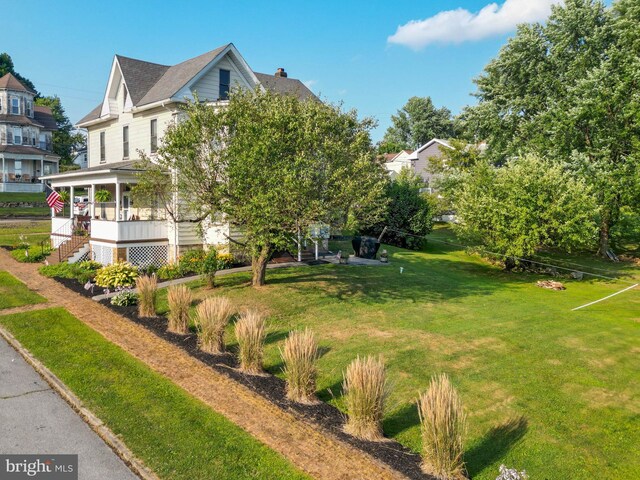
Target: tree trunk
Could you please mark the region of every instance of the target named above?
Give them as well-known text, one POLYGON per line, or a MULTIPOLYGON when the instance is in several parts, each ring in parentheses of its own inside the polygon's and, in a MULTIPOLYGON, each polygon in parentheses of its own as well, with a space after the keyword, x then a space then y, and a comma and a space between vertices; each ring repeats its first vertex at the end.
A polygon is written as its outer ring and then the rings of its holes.
POLYGON ((265 284, 265 278, 267 263, 269 258, 270 250, 270 245, 265 245, 261 247, 259 255, 252 257, 252 270, 253 274, 252 283, 253 286, 261 286, 265 284))
POLYGON ((603 257, 607 258, 607 252, 610 247, 610 225, 609 218, 607 214, 605 214, 602 219, 599 232, 599 247, 598 254, 603 257))

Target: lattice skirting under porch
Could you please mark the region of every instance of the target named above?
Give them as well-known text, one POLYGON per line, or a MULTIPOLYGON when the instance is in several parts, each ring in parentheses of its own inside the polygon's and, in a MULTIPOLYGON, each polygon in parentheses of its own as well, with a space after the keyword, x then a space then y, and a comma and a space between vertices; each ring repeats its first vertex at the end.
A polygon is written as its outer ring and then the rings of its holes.
POLYGON ((108 265, 114 262, 113 247, 93 244, 91 246, 93 260, 104 265, 108 265))
POLYGON ((168 245, 163 245, 135 246, 127 247, 127 260, 134 265, 145 268, 151 266, 159 267, 167 263, 168 255, 168 245))

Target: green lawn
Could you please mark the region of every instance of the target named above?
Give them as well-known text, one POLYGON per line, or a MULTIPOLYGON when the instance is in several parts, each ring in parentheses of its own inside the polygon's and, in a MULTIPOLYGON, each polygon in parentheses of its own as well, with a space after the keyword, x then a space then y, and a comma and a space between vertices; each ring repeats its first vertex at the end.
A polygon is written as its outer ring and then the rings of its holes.
MULTIPOLYGON (((46 207, 28 207, 0 208, 0 218, 4 218, 28 216, 46 217, 50 215, 50 209, 46 207)), ((0 192, 0 203, 9 202, 22 202, 45 203, 45 197, 44 193, 16 193, 0 192)))
POLYGON ((16 246, 22 242, 21 235, 25 237, 23 238, 32 245, 37 245, 39 242, 48 238, 51 230, 51 220, 23 221, 17 221, 0 222, 0 246, 16 246))
POLYGON ((282 457, 253 438, 243 430, 186 393, 181 389, 108 341, 64 310, 57 308, 0 317, 0 322, 28 349, 51 370, 95 413, 126 443, 128 447, 163 479, 296 479, 307 478, 282 457))
POLYGON ((4 271, 0 271, 0 309, 10 308, 46 302, 46 299, 28 289, 24 284, 8 273, 4 271))
MULTIPOLYGON (((319 395, 341 407, 340 389, 343 370, 356 355, 383 354, 388 368, 392 389, 384 424, 385 433, 418 452, 420 443, 417 411, 413 402, 434 373, 447 372, 460 391, 468 413, 466 459, 469 472, 474 478, 494 480, 501 462, 512 468, 525 469, 534 478, 640 479, 640 460, 636 450, 640 440, 640 386, 638 382, 640 345, 640 290, 633 290, 574 313, 573 308, 620 290, 628 284, 603 280, 564 281, 566 291, 551 291, 534 286, 540 275, 506 273, 457 248, 430 241, 424 252, 416 252, 387 247, 391 254, 391 267, 323 266, 268 270, 266 287, 255 289, 248 287, 249 273, 221 277, 214 292, 194 283, 198 298, 213 294, 230 296, 237 304, 263 309, 270 315, 270 332, 267 339, 266 366, 278 375, 282 366, 278 350, 289 330, 309 326, 315 331, 325 352, 319 362, 319 395)), ((640 277, 637 269, 616 264, 627 280, 640 277)), ((591 267, 608 265, 591 258, 591 267)), ((447 238, 447 232, 437 231, 434 237, 447 238)), ((162 294, 159 307, 166 311, 166 302, 162 294)), ((233 349, 234 341, 230 328, 228 341, 233 349)))

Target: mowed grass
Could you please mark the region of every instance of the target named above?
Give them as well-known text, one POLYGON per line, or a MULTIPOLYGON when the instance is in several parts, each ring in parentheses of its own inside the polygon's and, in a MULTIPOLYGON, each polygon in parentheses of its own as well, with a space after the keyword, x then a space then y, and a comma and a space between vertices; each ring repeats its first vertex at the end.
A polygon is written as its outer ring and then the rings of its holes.
MULTIPOLYGON (((421 253, 387 247, 391 255, 390 267, 321 266, 268 270, 266 287, 255 289, 247 286, 250 274, 236 274, 217 278, 218 289, 208 290, 200 283, 191 283, 199 300, 209 295, 227 295, 239 306, 260 308, 270 315, 265 360, 268 370, 281 376, 282 365, 279 349, 290 330, 311 327, 324 353, 319 362, 318 396, 342 408, 341 387, 343 370, 358 355, 383 354, 392 388, 384 424, 385 433, 418 452, 420 448, 419 420, 415 403, 419 392, 425 390, 433 373, 447 373, 460 393, 469 416, 465 459, 472 478, 495 480, 500 463, 526 471, 534 478, 640 479, 640 459, 636 453, 640 438, 640 289, 629 291, 594 306, 574 312, 570 309, 621 290, 629 284, 602 279, 562 280, 568 288, 564 291, 551 291, 535 286, 540 275, 507 273, 458 248, 431 241, 421 253)), ((639 277, 637 268, 617 265, 625 282, 639 277)), ((227 329, 227 343, 235 347, 232 329, 227 329)), ((161 292, 160 311, 166 311, 165 292, 161 292)), ((436 232, 436 238, 452 238, 445 232, 436 232)))
MULTIPOLYGON (((23 217, 45 217, 50 215, 50 209, 46 207, 14 207, 10 208, 4 207, 0 207, 0 218, 23 217)), ((9 202, 28 202, 41 204, 45 202, 45 193, 18 193, 0 192, 0 203, 9 202)))
POLYGON ((298 479, 307 478, 282 457, 253 438, 243 430, 186 393, 181 389, 108 341, 60 307, 15 315, 0 316, 0 322, 29 350, 51 370, 113 431, 122 438, 129 448, 163 479, 298 479))
POLYGON ((46 299, 36 293, 29 290, 27 286, 5 271, 0 271, 0 309, 10 308, 46 302, 46 299))
POLYGON ((24 236, 24 240, 33 245, 37 245, 40 241, 48 239, 51 229, 51 220, 24 221, 15 221, 0 222, 0 246, 14 247, 22 243, 21 236, 24 236))

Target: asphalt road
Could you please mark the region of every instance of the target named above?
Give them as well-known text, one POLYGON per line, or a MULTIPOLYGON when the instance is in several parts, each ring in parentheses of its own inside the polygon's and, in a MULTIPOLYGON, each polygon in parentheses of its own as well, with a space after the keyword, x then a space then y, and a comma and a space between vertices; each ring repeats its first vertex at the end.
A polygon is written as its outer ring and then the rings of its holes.
POLYGON ((122 461, 102 440, 35 371, 4 339, 0 337, 0 454, 78 454, 78 480, 133 480, 137 478, 122 461))

